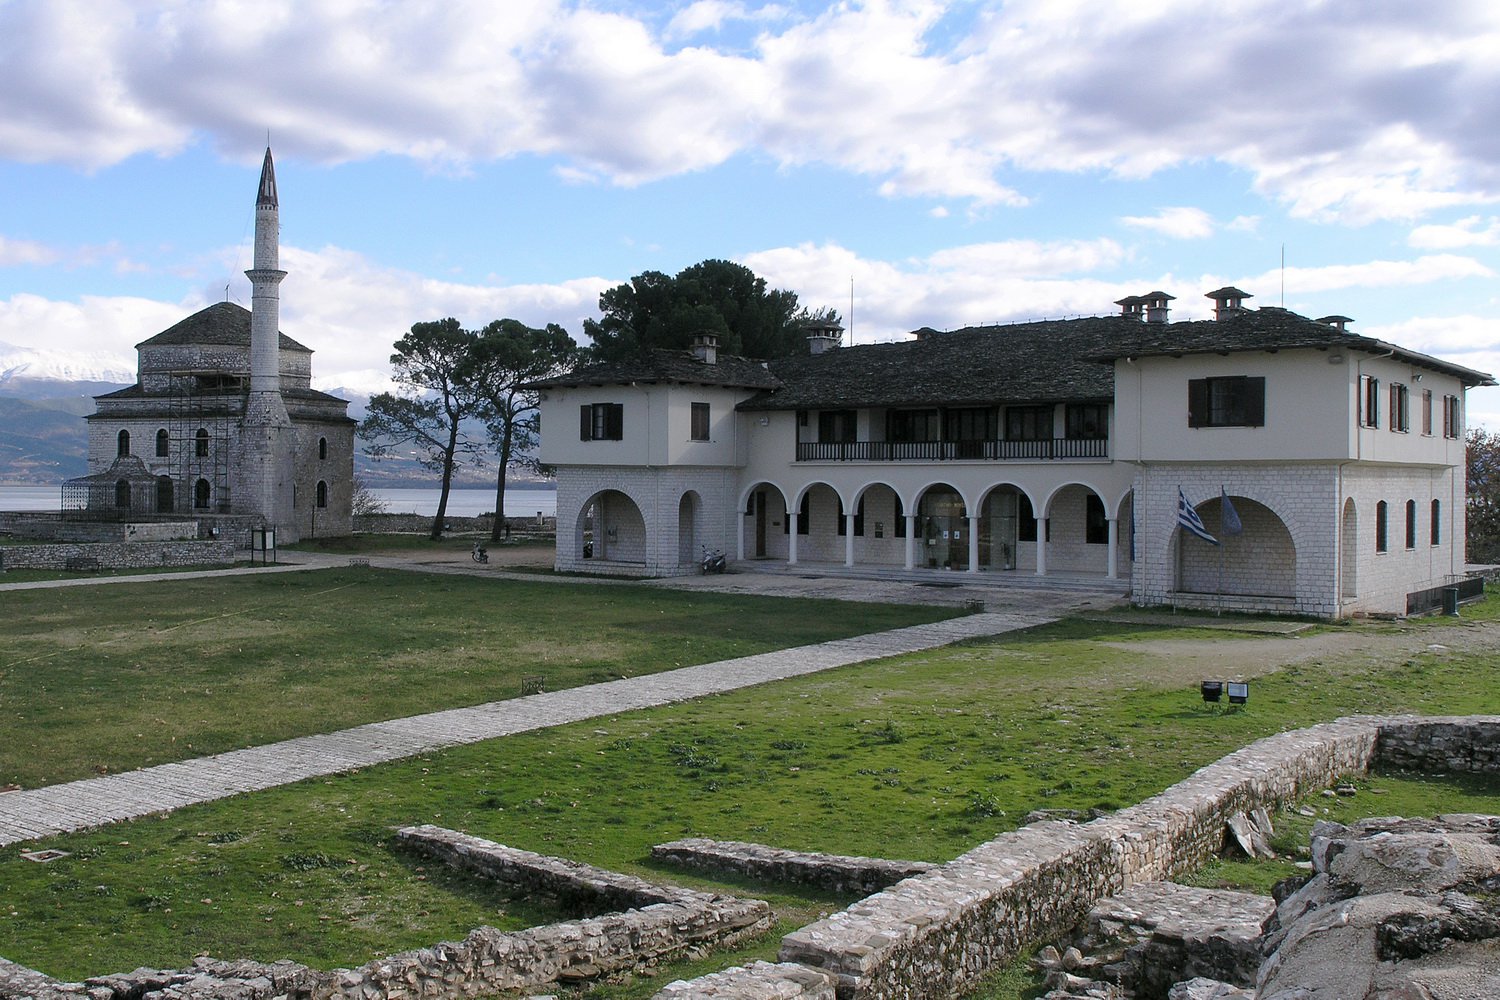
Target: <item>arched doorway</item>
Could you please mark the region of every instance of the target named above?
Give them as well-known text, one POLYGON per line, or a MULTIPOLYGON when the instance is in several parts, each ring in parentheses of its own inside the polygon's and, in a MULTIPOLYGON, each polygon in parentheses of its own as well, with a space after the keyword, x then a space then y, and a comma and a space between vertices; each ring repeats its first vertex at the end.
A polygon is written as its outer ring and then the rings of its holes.
POLYGON ((890 485, 875 482, 862 490, 855 500, 857 542, 856 547, 856 562, 899 568, 904 565, 907 521, 900 496, 890 485))
POLYGON ((1230 496, 1230 502, 1242 525, 1242 534, 1230 535, 1223 531, 1220 498, 1209 499, 1196 508, 1208 532, 1222 542, 1217 547, 1184 532, 1176 531, 1178 551, 1178 579, 1176 589, 1181 592, 1208 595, 1271 597, 1294 599, 1296 594, 1296 549, 1289 530, 1280 517, 1267 506, 1246 497, 1230 496))
POLYGON ((156 481, 156 510, 160 513, 171 513, 174 509, 174 489, 172 479, 168 476, 159 476, 156 481))
POLYGON ((205 510, 210 507, 211 497, 211 488, 208 480, 201 478, 196 481, 194 489, 194 503, 195 509, 205 510))
POLYGON ((590 498, 582 507, 575 526, 577 549, 585 558, 603 562, 645 564, 647 544, 645 522, 639 507, 627 494, 616 490, 604 490, 590 498))
POLYGON ((678 563, 684 566, 693 565, 699 560, 700 554, 698 550, 698 526, 697 521, 702 508, 701 500, 697 492, 689 490, 679 499, 678 512, 678 563))
POLYGON ((786 523, 787 507, 784 495, 778 487, 769 483, 759 483, 750 489, 746 497, 741 537, 742 549, 746 557, 753 559, 784 558, 786 547, 781 527, 786 523))
POLYGON ((967 510, 961 495, 956 489, 946 484, 938 484, 925 489, 917 504, 917 537, 919 544, 917 562, 919 566, 957 570, 969 569, 967 510))
POLYGON ((1030 498, 1024 491, 1011 484, 1004 484, 991 489, 980 504, 980 568, 999 571, 1031 570, 1035 568, 1036 523, 1030 498))
POLYGON ((1340 544, 1341 596, 1345 598, 1355 598, 1358 592, 1358 559, 1359 553, 1357 508, 1353 498, 1348 498, 1344 504, 1341 523, 1340 544))

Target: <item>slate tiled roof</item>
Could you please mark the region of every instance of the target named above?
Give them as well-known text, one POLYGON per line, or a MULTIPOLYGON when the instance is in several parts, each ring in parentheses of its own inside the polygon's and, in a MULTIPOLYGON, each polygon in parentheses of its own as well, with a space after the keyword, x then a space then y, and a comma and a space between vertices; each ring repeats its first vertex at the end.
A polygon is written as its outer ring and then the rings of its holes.
MULTIPOLYGON (((281 396, 288 401, 329 402, 348 404, 347 400, 321 391, 309 388, 290 387, 281 389, 281 396)), ((183 395, 174 391, 166 391, 150 393, 146 392, 139 383, 105 394, 93 397, 97 400, 115 400, 157 398, 183 395)), ((195 392, 190 395, 207 397, 230 396, 244 396, 248 391, 249 384, 247 378, 244 384, 238 388, 214 389, 195 392)))
MULTIPOLYGON (((1381 355, 1389 354, 1410 364, 1451 375, 1470 385, 1496 385, 1493 376, 1350 331, 1273 306, 1244 311, 1221 319, 1155 325, 1129 321, 1121 333, 1104 348, 1087 355, 1095 361, 1111 361, 1125 357, 1182 356, 1195 354, 1298 349, 1349 350, 1381 355)), ((1327 317, 1344 321, 1347 317, 1327 317)))
POLYGON ((757 389, 770 389, 780 384, 764 363, 722 353, 718 354, 716 363, 711 365, 698 359, 691 351, 675 351, 656 349, 644 357, 588 365, 565 374, 530 383, 537 388, 644 383, 670 383, 723 386, 757 389))
POLYGON ((783 385, 778 391, 762 393, 740 405, 745 410, 884 407, 944 404, 953 406, 1007 403, 1109 400, 1113 393, 1113 368, 1084 358, 1105 349, 1109 342, 1140 323, 1115 317, 967 328, 943 334, 923 330, 926 339, 836 349, 819 354, 771 361, 771 370, 783 385))
MULTIPOLYGON (((243 307, 231 302, 218 302, 187 317, 166 330, 137 345, 138 349, 142 347, 172 345, 209 345, 249 347, 251 342, 251 312, 243 307)), ((278 348, 311 354, 312 350, 280 332, 278 348)))

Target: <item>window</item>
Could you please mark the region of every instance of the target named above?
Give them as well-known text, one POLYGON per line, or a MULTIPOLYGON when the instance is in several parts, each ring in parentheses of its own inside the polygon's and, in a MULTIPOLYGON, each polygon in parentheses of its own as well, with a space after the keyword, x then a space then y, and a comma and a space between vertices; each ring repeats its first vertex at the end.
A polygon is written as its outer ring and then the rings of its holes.
POLYGON ((1006 408, 1006 439, 1011 440, 1025 440, 1029 441, 1050 440, 1053 436, 1053 406, 1011 406, 1006 408))
POLYGON ((690 436, 692 441, 710 441, 710 404, 705 402, 692 402, 691 407, 691 423, 690 436))
POLYGON ((1392 383, 1390 387, 1390 430, 1394 432, 1405 433, 1409 431, 1409 395, 1407 386, 1399 383, 1392 383))
POLYGON ((1385 501, 1379 501, 1376 506, 1376 552, 1381 553, 1386 552, 1388 548, 1388 541, 1387 520, 1388 506, 1385 501))
MULTIPOLYGON (((797 534, 802 535, 809 534, 810 520, 810 493, 803 495, 798 512, 798 525, 797 534)), ((790 517, 786 517, 782 523, 783 534, 789 534, 790 517)))
POLYGON ((857 413, 852 410, 828 410, 819 412, 818 423, 818 443, 847 443, 857 441, 857 413))
POLYGON ((1189 427, 1202 427, 1263 426, 1265 409, 1265 377, 1230 376, 1189 380, 1189 427))
MULTIPOLYGON (((861 497, 854 514, 854 535, 861 538, 864 534, 864 501, 861 497)), ((840 497, 838 507, 837 536, 847 536, 845 510, 840 497)))
POLYGON ((1430 544, 1435 547, 1441 544, 1441 503, 1437 498, 1431 501, 1430 522, 1430 544))
POLYGON ((128 509, 131 505, 131 490, 130 483, 125 480, 119 480, 115 485, 115 507, 123 509, 128 509))
POLYGON ((168 457, 170 440, 168 433, 165 429, 159 429, 155 437, 155 455, 158 457, 168 457))
POLYGON ((1107 418, 1108 408, 1106 404, 1069 404, 1066 409, 1066 437, 1072 439, 1102 439, 1108 437, 1108 427, 1107 418))
POLYGON ((207 457, 209 454, 209 434, 207 430, 203 428, 199 428, 195 434, 195 457, 207 457))
POLYGON ((580 411, 580 439, 585 441, 596 440, 621 440, 623 436, 623 404, 614 403, 581 404, 580 411))
POLYGON ((1409 550, 1416 549, 1417 520, 1415 500, 1408 500, 1405 509, 1405 547, 1409 550))
POLYGON ((328 504, 328 486, 326 481, 319 480, 316 485, 315 500, 317 508, 326 508, 328 504))
POLYGON ((1459 439, 1462 435, 1462 423, 1460 411, 1459 398, 1454 395, 1445 395, 1443 401, 1443 415, 1444 437, 1450 439, 1459 439))
POLYGON ((326 437, 320 437, 318 443, 318 456, 319 460, 326 460, 328 455, 328 446, 326 437))
POLYGON ((1090 544, 1108 544, 1108 523, 1102 501, 1096 494, 1087 494, 1085 508, 1085 543, 1090 544))
POLYGON ((1361 376, 1362 390, 1360 412, 1360 426, 1374 428, 1379 426, 1379 380, 1371 376, 1361 376))
POLYGON ((989 441, 998 438, 998 416, 995 408, 985 407, 983 408, 957 408, 944 411, 944 441, 989 441))
POLYGON ((208 509, 210 505, 210 496, 211 494, 209 482, 205 479, 199 478, 194 486, 194 505, 196 509, 208 509))
POLYGON ((1029 497, 1024 493, 1017 493, 1017 541, 1037 542, 1037 523, 1029 497))
POLYGON ((887 440, 894 442, 932 442, 941 440, 941 427, 939 419, 939 411, 935 409, 920 409, 918 410, 892 410, 887 412, 887 440))
POLYGON ((1433 394, 1431 390, 1423 390, 1422 397, 1422 435, 1431 436, 1433 432, 1433 394))
POLYGON ((128 430, 120 430, 117 436, 117 457, 126 457, 130 455, 130 435, 128 430))

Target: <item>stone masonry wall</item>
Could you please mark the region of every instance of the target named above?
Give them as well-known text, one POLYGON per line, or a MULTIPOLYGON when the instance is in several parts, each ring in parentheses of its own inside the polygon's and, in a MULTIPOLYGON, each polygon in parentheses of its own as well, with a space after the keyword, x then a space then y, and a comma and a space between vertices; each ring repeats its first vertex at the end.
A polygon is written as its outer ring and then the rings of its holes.
POLYGON ((1017 955, 1031 942, 1061 933, 1078 923, 1094 901, 1134 883, 1162 879, 1199 865, 1223 848, 1228 818, 1259 806, 1276 807, 1333 782, 1339 775, 1367 770, 1377 759, 1427 770, 1500 771, 1500 717, 1352 719, 1269 737, 1229 755, 1146 802, 1082 826, 1047 821, 1007 833, 926 874, 916 876, 783 938, 781 961, 804 963, 837 976, 839 999, 946 997, 1017 955))
MULTIPOLYGON (((168 971, 143 969, 66 984, 0 958, 0 998, 7 1000, 175 1000, 404 1000, 488 996, 511 989, 532 991, 560 982, 587 979, 729 944, 768 930, 774 921, 768 903, 656 884, 559 858, 541 856, 434 826, 404 828, 396 835, 404 844, 476 873, 583 908, 617 907, 620 911, 510 933, 482 926, 462 940, 387 956, 354 969, 319 971, 294 963, 221 962, 201 957, 190 969, 168 971)), ((815 990, 823 978, 805 969, 780 978, 806 989, 768 994, 775 997, 831 1000, 832 992, 815 990)))
POLYGON ((37 569, 64 570, 69 568, 70 560, 76 568, 79 560, 86 561, 89 569, 134 569, 207 565, 231 565, 234 561, 234 547, 229 540, 210 541, 127 542, 6 546, 0 549, 0 569, 37 569))
POLYGON ((763 880, 809 885, 836 892, 869 894, 892 885, 906 878, 938 867, 931 863, 799 852, 744 842, 689 838, 655 846, 651 850, 652 859, 699 871, 728 874, 763 880))

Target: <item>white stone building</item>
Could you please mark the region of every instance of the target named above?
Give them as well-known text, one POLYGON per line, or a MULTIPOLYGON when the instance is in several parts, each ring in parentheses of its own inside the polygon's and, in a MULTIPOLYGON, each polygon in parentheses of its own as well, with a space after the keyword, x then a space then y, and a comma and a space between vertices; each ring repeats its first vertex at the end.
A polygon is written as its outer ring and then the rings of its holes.
POLYGON ((279 209, 271 150, 266 150, 257 198, 251 310, 229 302, 213 304, 138 345, 138 376, 135 385, 96 398, 97 411, 89 417, 89 475, 64 484, 64 505, 83 505, 85 517, 122 520, 191 519, 232 531, 245 542, 249 527, 274 526, 279 544, 306 536, 348 534, 352 529, 354 427, 344 400, 311 388, 311 350, 279 331, 278 213, 279 209))
POLYGON ((1213 321, 1170 323, 1166 293, 1126 298, 1120 316, 917 333, 911 341, 839 349, 836 331, 815 331, 811 355, 764 363, 718 355, 710 335, 689 352, 657 352, 635 361, 591 366, 542 382, 543 460, 558 469, 558 569, 653 575, 694 572, 704 548, 724 550, 740 570, 761 561, 820 564, 879 573, 1018 574, 1115 582, 1139 604, 1291 612, 1337 618, 1356 613, 1406 613, 1464 575, 1464 395, 1469 386, 1495 384, 1491 376, 1350 332, 1343 316, 1312 320, 1278 308, 1244 309, 1245 292, 1228 287, 1208 294, 1219 305, 1213 321), (1178 528, 1179 488, 1222 544, 1214 546, 1178 528), (1240 534, 1221 530, 1221 492, 1243 525, 1240 534))

